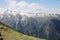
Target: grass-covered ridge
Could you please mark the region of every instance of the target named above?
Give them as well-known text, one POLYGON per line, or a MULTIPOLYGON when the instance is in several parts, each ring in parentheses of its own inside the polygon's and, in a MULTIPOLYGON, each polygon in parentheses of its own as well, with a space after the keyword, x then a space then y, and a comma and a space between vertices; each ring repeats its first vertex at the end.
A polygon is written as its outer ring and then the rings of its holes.
POLYGON ((43 40, 45 39, 35 38, 37 37, 28 36, 24 34, 18 32, 13 29, 12 29, 8 27, 7 28, 5 24, 4 26, 1 22, 0 25, 0 30, 1 34, 0 39, 2 36, 3 40, 43 40))

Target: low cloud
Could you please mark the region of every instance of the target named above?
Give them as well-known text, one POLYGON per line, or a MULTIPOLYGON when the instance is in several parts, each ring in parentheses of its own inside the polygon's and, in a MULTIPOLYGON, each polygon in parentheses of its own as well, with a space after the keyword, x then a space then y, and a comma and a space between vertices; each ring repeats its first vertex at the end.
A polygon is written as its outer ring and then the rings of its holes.
POLYGON ((55 9, 56 12, 59 13, 60 13, 60 8, 55 9))

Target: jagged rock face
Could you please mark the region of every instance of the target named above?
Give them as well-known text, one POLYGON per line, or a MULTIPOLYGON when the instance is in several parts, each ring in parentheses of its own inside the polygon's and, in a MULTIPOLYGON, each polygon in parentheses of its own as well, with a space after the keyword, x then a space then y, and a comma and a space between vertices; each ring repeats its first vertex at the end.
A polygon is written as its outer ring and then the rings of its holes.
POLYGON ((46 15, 46 14, 40 14, 41 15, 27 16, 27 15, 20 15, 20 14, 17 14, 15 16, 11 14, 4 14, 4 17, 0 20, 7 25, 19 31, 18 31, 28 35, 35 36, 36 37, 46 38, 47 40, 57 40, 57 36, 59 36, 60 35, 60 14, 49 14, 49 15, 46 15), (57 35, 58 33, 59 35, 57 35))
MULTIPOLYGON (((56 28, 53 21, 52 22, 53 19, 48 20, 50 19, 48 18, 38 18, 34 17, 36 18, 29 18, 27 19, 27 23, 22 24, 25 25, 24 28, 25 26, 24 30, 26 30, 26 33, 24 34, 28 33, 26 34, 38 37, 47 38, 47 40, 57 40, 57 35, 56 34, 58 30, 56 30, 57 25, 56 28)), ((57 19, 57 21, 58 21, 58 20, 57 19)), ((26 21, 25 20, 25 22, 26 22, 26 21)))

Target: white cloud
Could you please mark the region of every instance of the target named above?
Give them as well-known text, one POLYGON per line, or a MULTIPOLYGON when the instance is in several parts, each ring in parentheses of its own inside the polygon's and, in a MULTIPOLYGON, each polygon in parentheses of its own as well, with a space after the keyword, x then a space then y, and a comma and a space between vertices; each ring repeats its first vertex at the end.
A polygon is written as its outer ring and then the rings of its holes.
POLYGON ((27 2, 23 1, 22 1, 18 3, 17 3, 16 7, 17 5, 16 9, 18 9, 20 11, 27 11, 29 4, 27 2))
POLYGON ((0 12, 4 9, 0 8, 0 12))
POLYGON ((0 8, 0 15, 3 14, 4 10, 5 9, 0 8))
POLYGON ((16 0, 5 0, 7 4, 7 9, 11 10, 15 9, 16 5, 16 0))
POLYGON ((22 1, 18 3, 17 4, 18 7, 17 8, 22 11, 33 12, 35 12, 46 11, 46 8, 43 7, 36 3, 32 3, 30 4, 24 1, 22 1))
POLYGON ((6 1, 8 5, 8 9, 11 10, 15 10, 27 12, 36 12, 45 11, 47 9, 43 7, 36 3, 30 3, 32 4, 27 3, 29 2, 21 1, 17 3, 16 0, 6 0, 6 1))
POLYGON ((34 12, 39 12, 46 11, 48 9, 44 7, 43 7, 40 5, 36 3, 33 3, 29 5, 29 9, 33 11, 34 12))
POLYGON ((49 12, 56 14, 60 14, 60 8, 52 8, 54 9, 50 9, 49 12))
POLYGON ((17 3, 17 6, 20 8, 24 8, 28 7, 28 3, 24 1, 17 3))
POLYGON ((55 9, 56 12, 59 13, 60 13, 60 8, 55 9))
POLYGON ((50 10, 36 3, 31 3, 31 4, 25 1, 21 1, 17 3, 16 0, 5 0, 7 3, 7 9, 14 11, 18 10, 17 11, 27 12, 31 12, 35 13, 44 12, 48 13, 48 12, 52 13, 50 12, 58 12, 60 13, 60 11, 59 11, 60 9, 59 10, 57 9, 51 10, 53 9, 50 10), (56 10, 57 11, 55 11, 55 10, 56 10))

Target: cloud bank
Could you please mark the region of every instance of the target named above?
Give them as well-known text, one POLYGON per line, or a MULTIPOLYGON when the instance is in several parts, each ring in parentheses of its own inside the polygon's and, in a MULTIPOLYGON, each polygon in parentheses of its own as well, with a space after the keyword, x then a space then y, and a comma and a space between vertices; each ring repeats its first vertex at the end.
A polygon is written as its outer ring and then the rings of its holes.
POLYGON ((54 13, 60 13, 60 9, 52 9, 54 10, 48 9, 44 7, 39 4, 35 3, 29 3, 25 1, 22 1, 18 2, 15 0, 5 0, 5 1, 7 4, 7 8, 6 9, 13 11, 14 11, 27 12, 38 13, 42 12, 49 13, 54 12, 52 13, 56 12, 54 13))
POLYGON ((6 0, 7 4, 9 10, 14 10, 26 12, 33 12, 37 13, 42 11, 46 11, 47 9, 43 7, 36 3, 33 3, 29 4, 29 3, 25 1, 21 1, 17 3, 16 0, 6 0))

